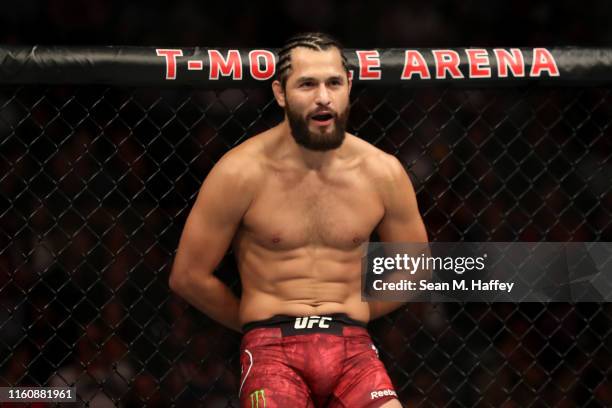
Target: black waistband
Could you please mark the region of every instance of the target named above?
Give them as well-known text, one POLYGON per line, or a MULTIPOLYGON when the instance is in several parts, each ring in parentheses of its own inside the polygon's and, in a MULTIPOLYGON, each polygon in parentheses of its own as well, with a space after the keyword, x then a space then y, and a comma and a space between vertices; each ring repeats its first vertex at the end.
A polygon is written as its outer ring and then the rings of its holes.
POLYGON ((280 328, 283 335, 288 335, 305 334, 319 332, 334 334, 342 334, 342 326, 357 326, 365 328, 367 323, 350 318, 347 314, 342 313, 311 316, 299 316, 277 315, 264 320, 246 323, 242 327, 244 333, 257 328, 280 328))

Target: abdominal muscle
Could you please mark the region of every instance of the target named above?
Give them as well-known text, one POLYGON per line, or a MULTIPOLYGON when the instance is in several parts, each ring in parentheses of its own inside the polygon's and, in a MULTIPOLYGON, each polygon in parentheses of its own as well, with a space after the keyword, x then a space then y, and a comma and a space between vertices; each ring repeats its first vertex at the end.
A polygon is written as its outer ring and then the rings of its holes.
POLYGON ((367 322, 369 318, 369 308, 367 303, 361 301, 361 260, 362 252, 358 247, 348 251, 341 251, 324 249, 303 248, 291 254, 278 254, 267 251, 249 251, 238 255, 238 262, 243 288, 240 309, 240 320, 242 324, 266 319, 276 315, 304 316, 343 313, 356 320, 367 322))

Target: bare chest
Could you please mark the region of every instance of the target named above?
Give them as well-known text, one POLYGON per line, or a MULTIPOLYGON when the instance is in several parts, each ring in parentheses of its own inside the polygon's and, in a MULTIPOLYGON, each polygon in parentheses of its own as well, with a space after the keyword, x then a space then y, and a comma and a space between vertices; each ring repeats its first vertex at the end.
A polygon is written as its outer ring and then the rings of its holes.
POLYGON ((289 249, 312 245, 319 245, 341 249, 350 249, 366 241, 382 217, 384 211, 378 195, 372 186, 361 178, 348 174, 327 178, 321 178, 314 175, 300 177, 288 174, 277 174, 270 177, 252 204, 244 219, 244 226, 254 239, 263 246, 280 249, 289 249))

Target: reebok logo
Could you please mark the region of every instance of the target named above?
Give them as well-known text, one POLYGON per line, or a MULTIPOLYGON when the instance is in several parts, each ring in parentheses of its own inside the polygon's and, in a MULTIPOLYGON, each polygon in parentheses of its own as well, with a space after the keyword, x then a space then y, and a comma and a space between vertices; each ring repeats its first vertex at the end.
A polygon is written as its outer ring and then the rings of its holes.
POLYGON ((333 319, 330 317, 309 316, 305 317, 300 317, 296 318, 294 325, 294 329, 307 329, 305 328, 311 329, 316 325, 320 328, 330 328, 329 323, 333 319))
POLYGON ((397 397, 397 395, 395 391, 391 389, 384 389, 386 390, 372 391, 371 394, 371 398, 372 400, 383 397, 388 396, 392 396, 397 397))

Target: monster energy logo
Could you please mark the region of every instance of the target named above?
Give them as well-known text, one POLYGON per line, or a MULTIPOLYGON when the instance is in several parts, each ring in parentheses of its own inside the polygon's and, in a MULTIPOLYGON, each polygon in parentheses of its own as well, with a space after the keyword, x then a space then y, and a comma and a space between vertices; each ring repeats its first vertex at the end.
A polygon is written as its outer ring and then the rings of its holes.
POLYGON ((250 394, 251 404, 251 408, 266 408, 266 404, 265 393, 264 389, 260 389, 255 391, 254 391, 250 394), (262 405, 260 406, 260 397, 262 401, 262 405))

